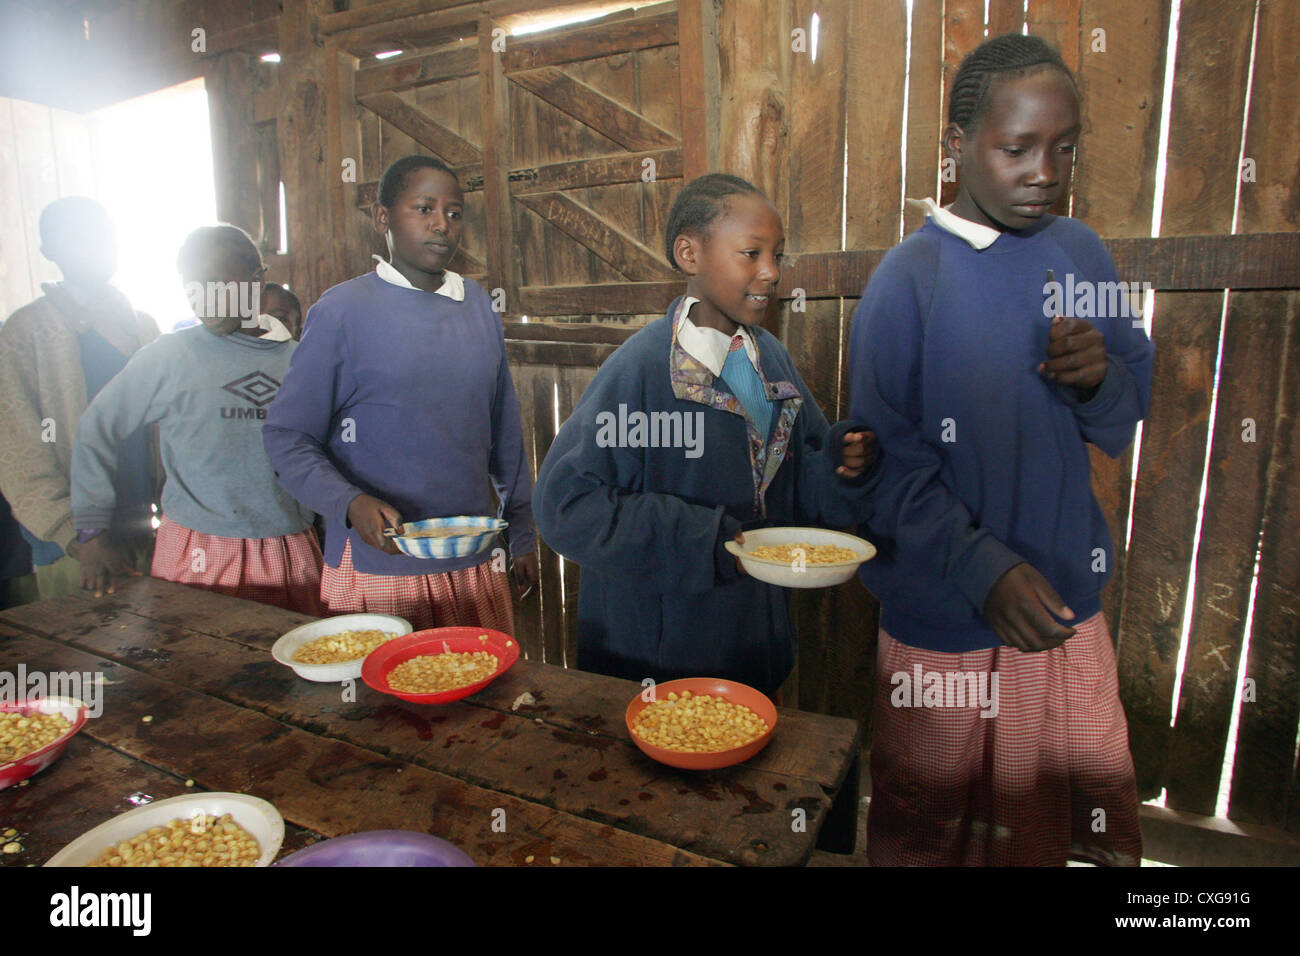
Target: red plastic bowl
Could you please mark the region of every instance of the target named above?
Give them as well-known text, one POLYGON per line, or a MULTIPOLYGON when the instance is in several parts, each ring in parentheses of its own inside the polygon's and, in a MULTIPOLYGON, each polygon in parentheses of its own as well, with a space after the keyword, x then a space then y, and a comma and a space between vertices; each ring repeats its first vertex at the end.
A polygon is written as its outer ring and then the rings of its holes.
POLYGON ((756 740, 742 746, 720 751, 700 753, 670 750, 645 742, 634 730, 636 715, 656 701, 646 701, 639 693, 627 707, 625 718, 627 728, 633 742, 646 755, 659 762, 682 769, 703 770, 718 769, 734 765, 752 758, 770 742, 777 724, 777 711, 773 702, 758 690, 740 683, 716 678, 687 678, 655 684, 655 700, 666 700, 670 692, 690 691, 694 695, 706 694, 723 698, 732 703, 743 705, 755 713, 767 723, 768 731, 756 740))
POLYGON ((32 699, 11 703, 0 703, 0 712, 18 712, 28 715, 35 713, 61 713, 72 720, 71 728, 54 741, 9 763, 0 764, 0 789, 6 788, 21 781, 46 768, 61 756, 71 738, 82 729, 88 718, 88 710, 83 702, 75 698, 53 697, 52 698, 32 699))
POLYGON ((365 658, 362 670, 362 679, 370 688, 419 704, 445 704, 467 697, 481 690, 510 668, 520 657, 519 643, 510 635, 484 628, 462 627, 447 627, 418 631, 386 642, 365 658), (389 686, 387 678, 392 669, 411 658, 432 654, 477 652, 486 651, 498 657, 499 666, 491 676, 476 683, 444 692, 423 694, 398 691, 389 686), (483 635, 488 636, 486 641, 479 639, 483 635))

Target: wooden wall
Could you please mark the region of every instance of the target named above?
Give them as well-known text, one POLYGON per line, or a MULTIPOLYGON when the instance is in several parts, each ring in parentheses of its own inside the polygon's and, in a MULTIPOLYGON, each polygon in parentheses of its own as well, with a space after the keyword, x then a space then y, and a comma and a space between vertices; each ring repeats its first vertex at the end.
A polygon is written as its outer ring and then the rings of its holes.
MULTIPOLYGON (((1300 128, 1296 91, 1300 25, 1284 0, 1182 0, 1164 169, 1159 157, 1171 0, 1028 0, 980 0, 914 0, 910 25, 905 0, 680 0, 532 35, 508 36, 508 29, 533 13, 600 8, 593 0, 395 0, 269 4, 212 2, 198 6, 220 29, 201 66, 212 96, 221 213, 278 248, 276 180, 287 187, 289 255, 272 264, 309 303, 329 285, 361 272, 381 246, 366 217, 383 166, 408 151, 434 153, 459 169, 469 205, 466 250, 458 268, 504 294, 506 329, 529 446, 537 464, 602 359, 681 290, 659 253, 664 214, 684 179, 714 168, 745 175, 766 191, 784 216, 790 258, 769 327, 782 337, 830 419, 847 407, 846 346, 855 300, 882 254, 921 221, 901 198, 953 193, 939 166, 945 90, 961 58, 986 34, 1025 29, 1055 42, 1080 81, 1085 131, 1072 191, 1059 210, 1082 217, 1106 239, 1123 279, 1154 285, 1155 397, 1134 461, 1095 457, 1095 485, 1117 544, 1118 567, 1105 601, 1118 642, 1122 685, 1143 797, 1166 791, 1168 807, 1212 815, 1234 713, 1239 713, 1230 817, 1237 820, 1300 830, 1295 744, 1300 715, 1300 501, 1296 461, 1300 199, 1296 159, 1300 128), (1237 670, 1246 646, 1253 700, 1241 702, 1237 670), (269 44, 282 54, 276 66, 255 60, 269 44), (1239 157, 1253 159, 1253 181, 1239 177, 1239 157), (1162 204, 1160 238, 1152 238, 1152 211, 1162 204), (810 38, 813 13, 820 18, 815 63, 810 38), (390 48, 407 52, 384 62, 372 55, 390 48), (1256 440, 1242 441, 1247 418, 1256 440), (342 172, 355 159, 355 183, 342 172)), ((835 590, 796 595, 802 648, 787 699, 804 708, 869 719, 877 606, 855 581, 835 590)), ((528 656, 572 662, 577 569, 543 547, 541 599, 520 609, 521 635, 528 656)))

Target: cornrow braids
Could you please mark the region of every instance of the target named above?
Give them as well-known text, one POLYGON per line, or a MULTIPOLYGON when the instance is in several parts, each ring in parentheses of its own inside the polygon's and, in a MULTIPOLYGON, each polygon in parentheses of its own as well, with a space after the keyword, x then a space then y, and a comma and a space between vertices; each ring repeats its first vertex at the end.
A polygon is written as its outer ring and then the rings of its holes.
POLYGON ((385 171, 380 180, 378 191, 378 202, 386 208, 392 208, 398 197, 406 187, 406 183, 410 173, 418 168, 431 168, 446 172, 459 182, 454 171, 444 162, 433 157, 412 154, 394 161, 385 171))
POLYGON ((707 239, 711 223, 726 211, 728 197, 735 195, 753 194, 762 196, 761 192, 749 182, 739 177, 723 173, 710 173, 694 179, 679 193, 670 210, 665 229, 665 249, 667 261, 674 269, 678 269, 673 250, 676 238, 684 232, 694 232, 707 239))
POLYGON ((1074 85, 1074 78, 1055 49, 1039 37, 1020 34, 1005 34, 985 41, 962 60, 950 93, 948 121, 968 133, 972 132, 977 123, 993 81, 1000 76, 1009 74, 1020 76, 1039 69, 1054 68, 1061 70, 1074 85))

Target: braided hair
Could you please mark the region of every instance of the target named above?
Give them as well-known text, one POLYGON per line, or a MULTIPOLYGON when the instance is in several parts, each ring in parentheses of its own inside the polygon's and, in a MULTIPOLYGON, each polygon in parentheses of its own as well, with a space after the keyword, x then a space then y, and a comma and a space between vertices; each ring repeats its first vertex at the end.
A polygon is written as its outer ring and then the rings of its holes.
POLYGON ((378 200, 381 206, 391 209, 406 186, 410 173, 419 168, 431 168, 445 172, 457 179, 455 172, 444 162, 434 157, 412 154, 401 158, 390 164, 381 177, 378 189, 378 200))
POLYGON ((665 249, 667 260, 674 269, 678 269, 674 253, 674 245, 677 237, 684 232, 693 232, 707 239, 711 223, 726 211, 728 196, 751 194, 762 196, 761 192, 749 182, 739 177, 723 173, 710 173, 694 179, 679 193, 670 210, 665 229, 665 249))
POLYGON ((1022 76, 1042 69, 1055 68, 1063 72, 1078 92, 1073 76, 1055 49, 1039 37, 1015 33, 1002 35, 985 41, 962 60, 950 93, 948 121, 970 134, 977 123, 993 81, 1003 75, 1022 76))

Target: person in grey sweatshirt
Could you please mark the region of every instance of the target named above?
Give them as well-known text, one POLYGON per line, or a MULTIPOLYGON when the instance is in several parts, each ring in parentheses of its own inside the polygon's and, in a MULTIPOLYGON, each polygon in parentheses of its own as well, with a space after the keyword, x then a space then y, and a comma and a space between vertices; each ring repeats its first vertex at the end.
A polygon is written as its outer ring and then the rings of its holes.
POLYGON ((110 531, 115 506, 114 475, 121 440, 143 424, 158 423, 166 481, 151 573, 155 577, 318 615, 321 551, 312 526, 313 515, 278 485, 262 445, 261 427, 297 344, 283 325, 259 309, 264 264, 252 240, 239 228, 226 224, 198 229, 184 241, 177 263, 199 325, 166 335, 138 353, 99 393, 78 422, 72 462, 71 499, 83 570, 82 586, 97 597, 113 590, 121 576, 131 574, 110 531))

